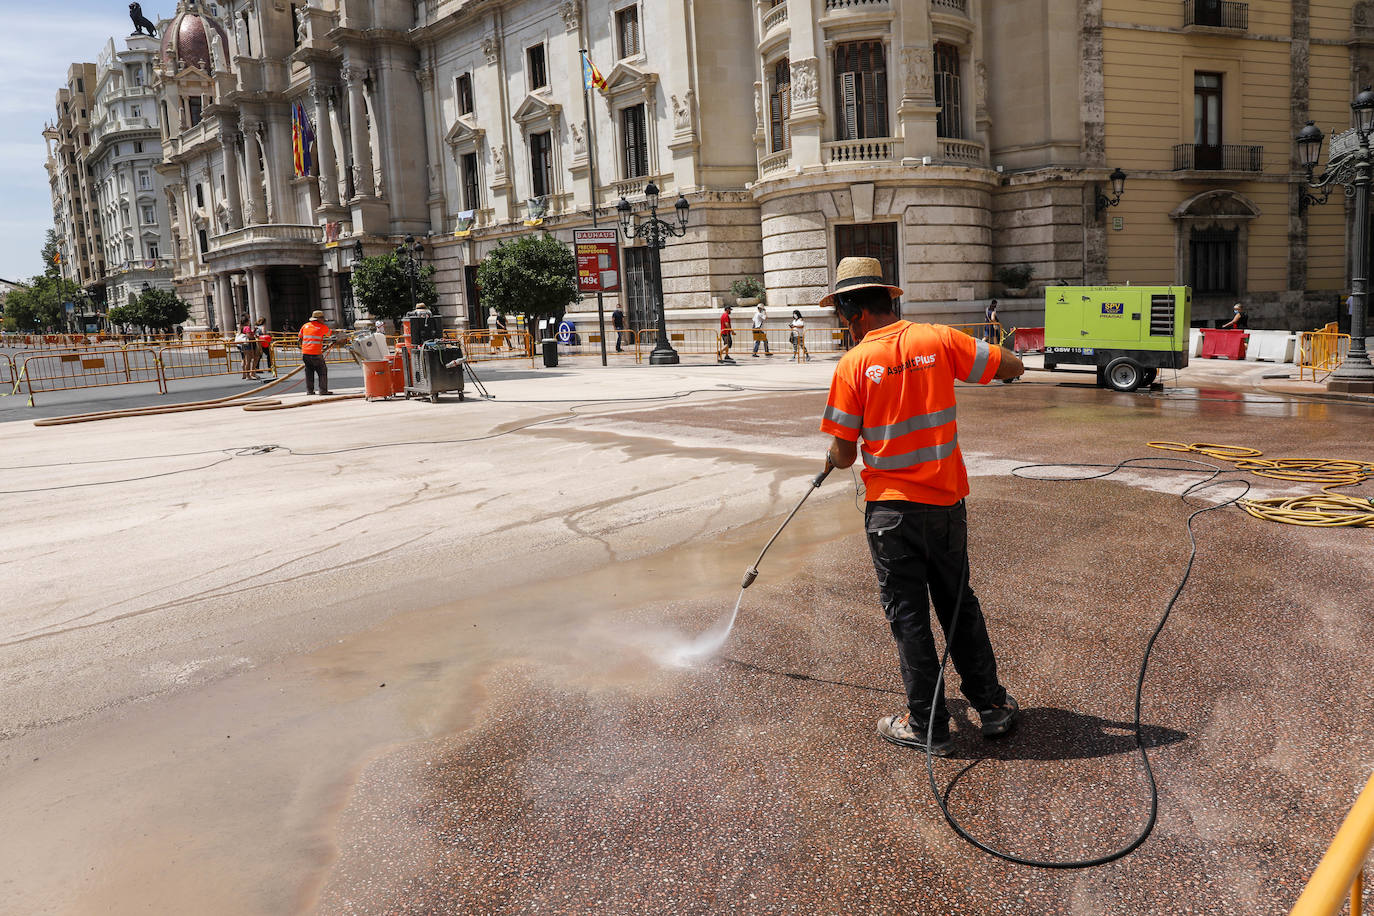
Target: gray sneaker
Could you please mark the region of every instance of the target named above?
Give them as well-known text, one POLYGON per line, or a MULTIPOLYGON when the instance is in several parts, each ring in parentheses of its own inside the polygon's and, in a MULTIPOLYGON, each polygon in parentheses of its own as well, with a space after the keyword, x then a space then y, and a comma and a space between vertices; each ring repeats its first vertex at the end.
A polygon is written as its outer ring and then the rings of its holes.
POLYGON ((1011 730, 1019 714, 1019 706, 1012 696, 1008 694, 1000 705, 984 710, 978 710, 981 721, 981 732, 984 737, 996 737, 1004 735, 1011 730))
MULTIPOLYGON (((926 723, 912 723, 910 711, 900 716, 886 716, 878 722, 877 731, 884 739, 892 743, 925 751, 926 749, 927 727, 926 723)), ((934 756, 946 756, 952 751, 953 745, 947 724, 943 729, 936 725, 929 751, 934 756)))

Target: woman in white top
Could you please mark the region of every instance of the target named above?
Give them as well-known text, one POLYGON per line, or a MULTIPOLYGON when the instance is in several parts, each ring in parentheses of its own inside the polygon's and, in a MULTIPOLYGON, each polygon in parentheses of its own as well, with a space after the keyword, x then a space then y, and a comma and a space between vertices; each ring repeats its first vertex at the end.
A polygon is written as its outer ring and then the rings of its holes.
POLYGON ((794 352, 794 361, 810 360, 810 355, 806 348, 804 336, 805 323, 799 310, 794 309, 791 325, 791 340, 794 352))

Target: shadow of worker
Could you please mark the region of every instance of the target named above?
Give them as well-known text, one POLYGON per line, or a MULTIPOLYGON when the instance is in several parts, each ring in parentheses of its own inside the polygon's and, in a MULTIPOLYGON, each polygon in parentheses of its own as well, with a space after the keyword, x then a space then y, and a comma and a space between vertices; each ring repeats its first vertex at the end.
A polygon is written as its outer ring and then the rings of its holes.
MULTIPOLYGON (((1136 732, 1132 722, 1114 720, 1054 707, 1029 707, 1022 709, 1015 728, 1006 737, 972 742, 956 741, 952 758, 982 760, 1034 760, 1045 761, 1101 758, 1136 751, 1136 732)), ((1175 744, 1187 738, 1187 733, 1161 726, 1141 724, 1140 743, 1147 749, 1175 744)), ((966 704, 951 699, 949 704, 952 716, 959 722, 956 735, 979 734, 979 727, 966 704)))

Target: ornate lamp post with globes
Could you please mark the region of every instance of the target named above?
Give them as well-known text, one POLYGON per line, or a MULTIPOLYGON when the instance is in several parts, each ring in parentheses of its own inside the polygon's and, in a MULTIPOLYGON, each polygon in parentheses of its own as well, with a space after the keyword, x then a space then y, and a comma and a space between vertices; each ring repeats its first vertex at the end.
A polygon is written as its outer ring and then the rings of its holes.
POLYGON ((403 243, 395 249, 396 254, 403 270, 409 279, 411 311, 415 311, 416 303, 416 285, 424 253, 423 244, 417 241, 413 235, 407 235, 403 243))
POLYGON ((679 355, 672 347, 667 334, 665 304, 659 251, 664 248, 668 237, 682 237, 686 231, 690 204, 681 193, 674 205, 677 217, 677 225, 658 219, 657 212, 660 190, 651 180, 643 190, 650 209, 649 218, 635 225, 632 219, 632 207, 622 195, 616 207, 622 231, 626 239, 642 238, 650 250, 654 289, 658 308, 656 345, 649 358, 650 365, 679 364, 679 355))
POLYGON ((1374 393, 1374 371, 1365 344, 1368 293, 1369 227, 1369 202, 1374 157, 1371 153, 1371 135, 1374 131, 1374 92, 1367 86, 1352 103, 1356 127, 1333 137, 1326 173, 1314 179, 1314 169, 1319 161, 1324 134, 1310 120, 1296 137, 1300 161, 1305 170, 1307 186, 1322 193, 1318 197, 1303 190, 1300 202, 1304 209, 1309 204, 1324 205, 1338 184, 1347 196, 1355 201, 1354 250, 1351 284, 1351 346, 1346 358, 1327 380, 1328 391, 1374 393))

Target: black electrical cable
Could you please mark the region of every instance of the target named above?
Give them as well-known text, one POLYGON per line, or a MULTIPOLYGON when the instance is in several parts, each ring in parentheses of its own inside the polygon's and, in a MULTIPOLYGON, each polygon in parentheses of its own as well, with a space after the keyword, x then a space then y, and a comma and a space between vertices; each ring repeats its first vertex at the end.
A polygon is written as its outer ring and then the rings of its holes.
MULTIPOLYGON (((1046 869, 1082 869, 1100 866, 1123 858, 1145 842, 1157 822, 1159 799, 1158 789, 1141 733, 1142 695, 1148 664, 1155 644, 1190 577, 1197 554, 1197 544, 1193 523, 1199 515, 1233 505, 1243 498, 1251 488, 1247 480, 1217 480, 1226 469, 1193 459, 1162 459, 1173 463, 1163 465, 1158 458, 1132 458, 1113 465, 1078 463, 1022 465, 1012 469, 1012 475, 1026 479, 1053 481, 1078 481, 1102 479, 1124 469, 1171 471, 1177 473, 1208 473, 1206 478, 1187 487, 1179 497, 1186 506, 1196 507, 1185 522, 1190 544, 1190 554, 1183 573, 1148 641, 1142 657, 1136 684, 1133 722, 1135 745, 1139 753, 1150 791, 1149 815, 1144 826, 1132 840, 1113 852, 1090 859, 1074 860, 1046 860, 1020 856, 1000 850, 974 837, 950 812, 948 803, 954 782, 941 794, 934 771, 934 757, 930 749, 934 728, 934 715, 928 716, 926 739, 926 763, 931 790, 946 821, 961 838, 990 855, 1015 864, 1046 869), (1237 495, 1212 505, 1200 505, 1189 500, 1190 495, 1213 487, 1235 485, 1242 489, 1237 495), (1033 477, 1019 472, 1047 468, 1108 468, 1101 473, 1071 477, 1033 477)), ((964 569, 949 632, 956 630, 968 578, 968 558, 966 545, 964 569)), ((949 639, 947 635, 931 703, 932 713, 943 688, 943 677, 949 654, 949 639)))

